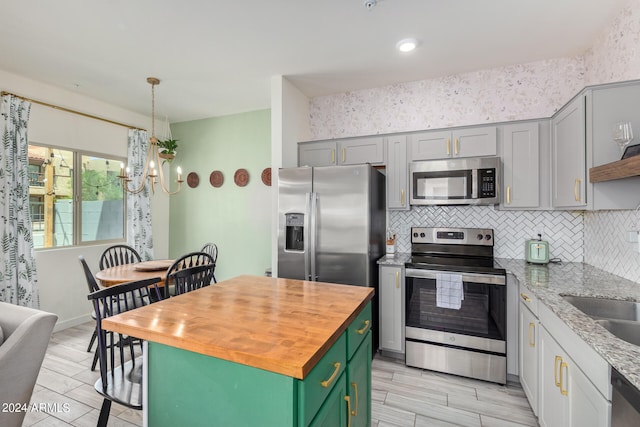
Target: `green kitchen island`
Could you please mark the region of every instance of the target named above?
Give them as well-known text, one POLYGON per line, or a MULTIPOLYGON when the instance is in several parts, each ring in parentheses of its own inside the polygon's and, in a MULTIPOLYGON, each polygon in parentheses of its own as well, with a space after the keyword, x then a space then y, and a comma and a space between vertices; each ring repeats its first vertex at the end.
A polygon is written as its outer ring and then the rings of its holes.
POLYGON ((369 426, 371 418, 371 301, 374 292, 372 288, 254 276, 241 276, 102 320, 103 328, 147 340, 145 379, 147 386, 145 401, 145 422, 152 427, 175 426, 297 426, 369 426))

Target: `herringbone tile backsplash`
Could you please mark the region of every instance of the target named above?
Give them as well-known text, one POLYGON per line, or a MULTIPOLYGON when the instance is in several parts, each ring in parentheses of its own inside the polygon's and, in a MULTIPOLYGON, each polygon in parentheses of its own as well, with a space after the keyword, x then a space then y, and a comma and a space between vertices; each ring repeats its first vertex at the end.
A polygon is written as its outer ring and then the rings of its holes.
POLYGON ((628 231, 640 229, 640 216, 636 211, 630 210, 622 211, 594 211, 585 213, 585 262, 594 266, 636 282, 640 282, 640 254, 637 250, 638 243, 632 243, 627 240, 628 231))
POLYGON ((638 243, 629 242, 627 236, 629 230, 640 230, 640 213, 634 210, 573 212, 561 211, 501 211, 491 207, 482 206, 448 207, 414 207, 409 211, 389 211, 389 224, 392 232, 397 234, 397 251, 402 252, 411 252, 410 232, 411 226, 493 228, 495 241, 494 252, 495 257, 524 259, 524 241, 536 237, 538 233, 542 233, 545 240, 549 241, 551 257, 573 262, 584 262, 633 281, 640 282, 640 254, 637 249, 638 243))
POLYGON ((583 212, 549 211, 502 211, 486 206, 469 206, 459 207, 440 206, 436 207, 414 207, 409 211, 389 211, 389 224, 392 232, 397 234, 397 251, 402 252, 411 252, 410 232, 411 226, 437 227, 459 227, 490 228, 494 229, 494 257, 524 259, 525 241, 537 237, 538 232, 542 234, 544 239, 549 241, 551 257, 565 261, 582 262, 584 258, 583 246, 584 230, 583 212))

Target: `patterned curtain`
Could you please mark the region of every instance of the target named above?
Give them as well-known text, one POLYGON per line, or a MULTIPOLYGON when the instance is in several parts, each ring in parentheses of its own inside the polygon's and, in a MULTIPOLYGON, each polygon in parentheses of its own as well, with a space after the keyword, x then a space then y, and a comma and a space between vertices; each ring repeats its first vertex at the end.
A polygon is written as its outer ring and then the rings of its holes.
MULTIPOLYGON (((127 193, 127 234, 128 244, 134 248, 141 256, 142 260, 153 260, 152 220, 151 209, 150 189, 148 183, 142 191, 136 194, 127 193)), ((130 176, 132 180, 129 184, 131 188, 137 188, 141 183, 141 177, 144 169, 149 141, 147 132, 142 130, 130 130, 128 138, 128 165, 130 169, 130 176)))
POLYGON ((27 125, 31 104, 11 95, 5 95, 0 98, 0 134, 2 135, 3 149, 0 153, 0 228, 1 238, 0 265, 0 301, 39 309, 39 298, 31 220, 29 206, 28 151, 27 125))

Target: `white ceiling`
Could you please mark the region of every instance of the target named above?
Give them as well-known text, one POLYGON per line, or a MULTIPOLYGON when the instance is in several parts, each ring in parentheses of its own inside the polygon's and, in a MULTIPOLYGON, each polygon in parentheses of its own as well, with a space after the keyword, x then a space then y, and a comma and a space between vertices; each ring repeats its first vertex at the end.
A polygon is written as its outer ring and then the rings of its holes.
POLYGON ((364 6, 364 0, 30 0, 0 0, 0 69, 70 90, 144 114, 150 114, 150 86, 145 82, 148 76, 158 77, 162 83, 156 88, 156 114, 175 122, 270 108, 270 82, 273 75, 285 75, 309 97, 419 80, 463 72, 582 54, 629 0, 380 0, 371 11, 364 6), (415 36, 421 43, 412 55, 395 52, 396 41, 415 36))

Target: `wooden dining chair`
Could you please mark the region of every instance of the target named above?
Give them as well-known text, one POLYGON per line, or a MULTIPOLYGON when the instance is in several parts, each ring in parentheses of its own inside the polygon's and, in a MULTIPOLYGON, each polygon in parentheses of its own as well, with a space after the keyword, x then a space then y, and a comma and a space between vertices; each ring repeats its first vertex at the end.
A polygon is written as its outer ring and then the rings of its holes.
MULTIPOLYGON (((217 262, 218 252, 218 248, 216 244, 212 243, 206 243, 201 250, 201 252, 204 252, 210 254, 213 259, 214 264, 218 263, 217 262)), ((213 278, 214 283, 217 283, 217 281, 214 273, 213 278)))
POLYGON ((191 252, 180 257, 174 261, 167 271, 164 283, 164 298, 168 298, 175 295, 175 285, 173 284, 171 275, 176 272, 183 269, 208 264, 213 264, 215 269, 215 263, 209 254, 202 252, 191 252))
POLYGON ((99 290, 89 294, 87 298, 93 302, 96 315, 100 377, 95 384, 96 391, 104 397, 97 425, 99 427, 107 427, 112 401, 133 409, 142 409, 142 382, 143 360, 142 356, 136 357, 134 346, 134 339, 120 334, 102 329, 102 320, 117 313, 121 313, 150 304, 152 300, 151 296, 153 293, 157 301, 161 299, 158 284, 162 277, 158 277, 133 282, 129 282, 99 290))
POLYGON ((119 265, 136 263, 142 261, 141 257, 135 249, 130 246, 124 244, 112 245, 104 251, 101 256, 99 262, 99 269, 102 270, 119 265))
POLYGON ((170 276, 174 286, 174 296, 195 290, 211 284, 213 280, 213 275, 215 268, 215 264, 205 264, 182 269, 175 272, 170 276))
MULTIPOLYGON (((84 257, 79 255, 79 259, 83 269, 88 287, 89 293, 92 293, 101 289, 100 288, 84 257)), ((97 338, 97 325, 93 332, 89 345, 86 352, 91 352, 93 345, 97 338)), ((92 371, 94 371, 98 360, 98 349, 96 348, 91 368, 92 371)), ((96 320, 96 313, 94 309, 91 314, 91 316, 94 321, 96 320)))

